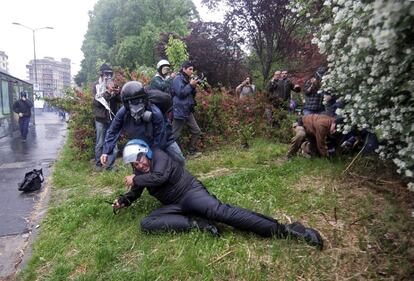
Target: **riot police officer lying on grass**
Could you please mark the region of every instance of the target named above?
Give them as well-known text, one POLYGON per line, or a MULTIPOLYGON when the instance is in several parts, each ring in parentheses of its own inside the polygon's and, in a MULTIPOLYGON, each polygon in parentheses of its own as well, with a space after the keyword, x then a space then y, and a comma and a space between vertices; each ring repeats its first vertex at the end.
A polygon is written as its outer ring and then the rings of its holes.
POLYGON ((154 211, 140 222, 142 230, 150 232, 171 230, 178 231, 184 231, 196 228, 206 230, 216 236, 220 235, 218 230, 210 221, 225 223, 240 230, 252 232, 264 237, 286 238, 290 237, 303 240, 319 249, 323 248, 323 241, 319 233, 315 229, 305 227, 298 222, 285 225, 270 217, 242 208, 224 204, 208 192, 202 183, 160 149, 151 149, 143 140, 135 139, 128 142, 123 151, 123 161, 132 165, 134 174, 126 176, 124 180, 126 186, 130 187, 130 191, 116 199, 112 206, 116 210, 129 206, 140 197, 145 187, 149 193, 161 202, 164 206, 154 211))

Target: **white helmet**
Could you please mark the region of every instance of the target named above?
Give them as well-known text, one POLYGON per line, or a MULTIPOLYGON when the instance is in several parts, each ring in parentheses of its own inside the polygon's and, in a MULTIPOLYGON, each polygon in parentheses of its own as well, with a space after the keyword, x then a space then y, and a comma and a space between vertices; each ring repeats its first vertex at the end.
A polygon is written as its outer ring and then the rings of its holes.
POLYGON ((128 163, 136 162, 139 155, 142 154, 146 156, 148 157, 146 158, 152 159, 152 150, 151 150, 146 142, 140 139, 133 139, 128 142, 125 146, 124 150, 123 151, 123 162, 127 164, 128 163))
POLYGON ((170 64, 168 60, 163 59, 159 61, 156 66, 157 71, 160 72, 163 65, 164 66, 170 66, 170 64))

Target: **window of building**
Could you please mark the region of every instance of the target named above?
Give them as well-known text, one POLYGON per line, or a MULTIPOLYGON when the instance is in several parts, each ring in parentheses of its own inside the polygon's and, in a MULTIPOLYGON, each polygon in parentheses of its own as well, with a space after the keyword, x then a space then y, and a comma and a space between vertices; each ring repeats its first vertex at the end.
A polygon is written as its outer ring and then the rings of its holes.
POLYGON ((2 109, 1 111, 2 115, 5 115, 10 114, 10 104, 9 99, 8 82, 6 81, 1 81, 1 105, 2 109))

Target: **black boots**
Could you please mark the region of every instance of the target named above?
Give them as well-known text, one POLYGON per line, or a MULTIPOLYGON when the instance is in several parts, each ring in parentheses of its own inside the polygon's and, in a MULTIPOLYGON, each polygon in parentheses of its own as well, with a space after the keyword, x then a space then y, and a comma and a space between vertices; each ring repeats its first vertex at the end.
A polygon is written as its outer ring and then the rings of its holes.
POLYGON ((290 237, 305 241, 310 245, 315 246, 317 249, 322 250, 323 246, 323 240, 319 232, 311 228, 307 228, 300 223, 298 222, 293 222, 295 223, 285 225, 287 237, 290 237))
POLYGON ((215 225, 211 224, 206 220, 202 218, 196 217, 191 217, 189 221, 191 227, 198 228, 198 229, 208 231, 211 235, 215 237, 219 237, 220 235, 219 231, 215 225))

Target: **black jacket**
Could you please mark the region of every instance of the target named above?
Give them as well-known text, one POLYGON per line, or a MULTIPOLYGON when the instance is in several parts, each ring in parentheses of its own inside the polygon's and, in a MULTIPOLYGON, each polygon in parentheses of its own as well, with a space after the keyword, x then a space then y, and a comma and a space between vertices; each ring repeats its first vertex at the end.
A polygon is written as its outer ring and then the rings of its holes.
POLYGON ((23 116, 26 117, 30 117, 31 115, 31 108, 33 107, 33 103, 29 100, 27 98, 24 102, 21 98, 13 103, 13 111, 18 114, 23 112, 23 116))
POLYGON ((128 206, 134 201, 140 197, 144 189, 147 188, 148 192, 162 203, 165 205, 177 203, 186 191, 192 188, 192 183, 196 181, 196 178, 176 162, 171 159, 165 152, 159 149, 154 149, 152 158, 150 171, 147 173, 141 173, 135 170, 134 185, 130 191, 119 198, 121 204, 128 206))
MULTIPOLYGON (((111 120, 110 113, 100 102, 95 99, 93 101, 93 110, 94 116, 96 121, 107 124, 111 123, 111 120)), ((102 95, 108 103, 111 110, 113 114, 116 114, 118 107, 121 102, 121 99, 119 94, 115 95, 111 95, 110 93, 106 92, 102 95)), ((114 117, 113 115, 112 118, 114 117)))
POLYGON ((293 83, 287 78, 283 78, 285 79, 277 79, 273 81, 270 81, 268 87, 269 99, 272 101, 276 99, 279 99, 285 101, 289 101, 291 98, 291 91, 299 92, 301 90, 299 89, 295 89, 293 83))

